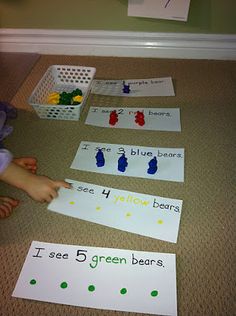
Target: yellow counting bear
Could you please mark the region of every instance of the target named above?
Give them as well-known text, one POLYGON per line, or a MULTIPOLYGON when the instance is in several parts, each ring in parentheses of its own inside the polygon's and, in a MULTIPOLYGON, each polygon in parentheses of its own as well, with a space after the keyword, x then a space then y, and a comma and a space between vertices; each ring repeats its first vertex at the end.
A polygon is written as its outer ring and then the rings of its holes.
POLYGON ((53 92, 50 94, 49 95, 47 100, 48 104, 55 105, 57 105, 59 103, 60 95, 58 92, 53 92))
POLYGON ((73 99, 73 103, 76 102, 81 103, 83 99, 83 96, 77 95, 78 96, 74 96, 73 99))

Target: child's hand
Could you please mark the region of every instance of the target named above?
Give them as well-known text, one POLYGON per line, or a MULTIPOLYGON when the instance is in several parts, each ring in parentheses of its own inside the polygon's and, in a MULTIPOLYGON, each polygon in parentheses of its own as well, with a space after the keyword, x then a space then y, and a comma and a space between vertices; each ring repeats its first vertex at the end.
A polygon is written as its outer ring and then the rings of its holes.
POLYGON ((43 203, 44 202, 50 202, 55 198, 58 196, 58 192, 57 192, 60 187, 71 188, 70 184, 64 181, 55 181, 45 176, 40 176, 34 175, 32 174, 24 187, 24 189, 28 194, 31 197, 35 200, 43 203))
POLYGON ((25 191, 31 197, 35 200, 41 202, 51 202, 53 198, 57 197, 58 194, 57 191, 60 187, 71 188, 70 184, 63 181, 55 181, 45 176, 39 176, 32 173, 13 162, 11 162, 7 167, 0 175, 0 180, 1 180, 7 183, 25 191))
POLYGON ((13 162, 16 164, 33 173, 36 173, 37 167, 37 162, 36 158, 30 157, 22 157, 20 158, 15 158, 14 157, 13 162))
POLYGON ((0 219, 5 218, 11 215, 12 212, 15 207, 19 204, 19 200, 13 199, 14 198, 0 196, 0 219))

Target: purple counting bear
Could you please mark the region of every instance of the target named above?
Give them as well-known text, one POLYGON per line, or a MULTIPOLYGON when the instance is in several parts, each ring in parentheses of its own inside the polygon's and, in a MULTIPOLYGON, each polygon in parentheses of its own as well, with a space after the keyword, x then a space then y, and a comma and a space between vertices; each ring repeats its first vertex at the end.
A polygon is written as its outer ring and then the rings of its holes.
POLYGON ((126 94, 130 93, 130 85, 126 85, 124 80, 123 83, 123 93, 128 93, 126 94))

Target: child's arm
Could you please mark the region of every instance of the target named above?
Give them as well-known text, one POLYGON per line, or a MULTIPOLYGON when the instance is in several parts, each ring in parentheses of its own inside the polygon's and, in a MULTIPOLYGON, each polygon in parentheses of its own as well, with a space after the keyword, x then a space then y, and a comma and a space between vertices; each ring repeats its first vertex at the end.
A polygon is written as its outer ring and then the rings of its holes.
POLYGON ((20 189, 24 190, 27 194, 35 200, 41 202, 49 202, 58 195, 57 190, 61 187, 70 188, 70 184, 69 184, 64 181, 55 181, 45 176, 39 176, 31 173, 19 166, 12 162, 11 162, 0 175, 0 180, 1 180, 20 189))

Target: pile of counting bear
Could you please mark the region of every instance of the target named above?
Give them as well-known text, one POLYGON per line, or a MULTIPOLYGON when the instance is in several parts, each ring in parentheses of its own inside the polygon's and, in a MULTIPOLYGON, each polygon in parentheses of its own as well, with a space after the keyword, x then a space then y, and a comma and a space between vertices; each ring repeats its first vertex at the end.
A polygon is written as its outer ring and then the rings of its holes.
POLYGON ((77 105, 81 103, 83 99, 82 92, 79 88, 76 89, 69 93, 70 92, 63 92, 61 93, 55 92, 50 93, 47 100, 48 104, 55 105, 77 105))

